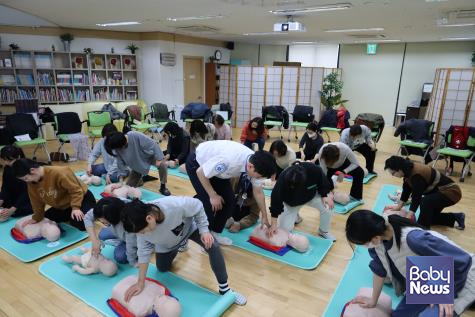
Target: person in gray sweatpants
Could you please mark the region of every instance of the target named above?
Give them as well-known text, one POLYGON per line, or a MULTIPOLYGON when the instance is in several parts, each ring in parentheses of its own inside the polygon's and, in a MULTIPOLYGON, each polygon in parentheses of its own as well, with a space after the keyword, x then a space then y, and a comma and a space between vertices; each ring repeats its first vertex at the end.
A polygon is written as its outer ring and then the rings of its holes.
POLYGON ((115 132, 108 135, 105 140, 104 145, 106 152, 117 158, 117 166, 119 170, 124 170, 128 167, 132 170, 127 180, 127 185, 134 187, 139 187, 143 176, 148 175, 151 164, 158 167, 161 186, 160 187, 160 193, 166 196, 170 196, 170 192, 166 187, 168 171, 166 164, 160 164, 164 158, 163 153, 158 144, 151 138, 140 132, 131 131, 126 134, 119 132, 115 132))
MULTIPOLYGON (((178 249, 190 239, 204 248, 208 254, 211 267, 219 284, 219 291, 222 295, 230 291, 225 262, 219 246, 215 241, 208 228, 208 221, 203 205, 199 200, 194 198, 173 196, 159 199, 145 203, 139 200, 135 200, 127 204, 122 212, 122 220, 125 231, 137 234, 139 277, 137 283, 133 285, 126 291, 125 300, 129 301, 132 297, 141 293, 144 288, 146 274, 152 253, 155 252, 157 269, 161 272, 169 271, 173 261, 178 253, 178 249)), ((247 302, 246 297, 234 291, 236 304, 243 305, 247 302)))

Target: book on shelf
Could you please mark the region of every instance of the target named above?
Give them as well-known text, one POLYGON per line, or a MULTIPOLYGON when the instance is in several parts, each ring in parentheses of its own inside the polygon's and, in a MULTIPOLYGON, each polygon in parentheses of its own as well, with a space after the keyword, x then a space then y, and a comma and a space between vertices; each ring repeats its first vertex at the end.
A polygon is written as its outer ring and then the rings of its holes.
POLYGON ((53 77, 51 73, 38 73, 38 79, 39 85, 54 85, 54 82, 53 77))
POLYGON ((83 89, 85 90, 77 90, 75 93, 75 100, 78 101, 89 101, 90 99, 90 93, 88 89, 83 89))
POLYGON ((73 84, 76 85, 87 85, 88 83, 87 79, 87 75, 84 73, 80 73, 82 74, 74 74, 73 79, 73 84))
POLYGON ((106 85, 106 80, 105 78, 101 76, 96 73, 93 73, 92 76, 91 81, 93 85, 106 85))
POLYGON ((74 100, 74 96, 72 90, 70 89, 60 88, 62 89, 58 89, 58 101, 72 101, 74 100))
POLYGON ((56 75, 57 79, 57 85, 70 85, 71 83, 71 76, 70 74, 60 73, 56 75))
POLYGON ((135 85, 137 84, 137 80, 134 78, 127 78, 123 80, 123 84, 126 85, 135 85))
POLYGON ((17 96, 16 89, 8 88, 0 88, 0 102, 5 103, 14 103, 17 98, 17 96))
POLYGON ((14 54, 14 58, 15 66, 18 68, 32 68, 32 65, 31 54, 27 53, 16 53, 14 54))
POLYGON ((20 88, 18 91, 19 100, 20 99, 36 99, 36 89, 24 89, 20 88))
POLYGON ((18 74, 16 75, 17 79, 17 84, 20 85, 34 85, 33 75, 31 74, 18 74))
POLYGON ((133 91, 129 90, 130 91, 126 91, 126 100, 135 100, 139 99, 137 98, 138 94, 137 96, 137 91, 133 91))
POLYGON ((53 88, 40 88, 40 101, 45 102, 45 101, 47 102, 56 101, 56 97, 55 92, 53 88))
POLYGON ((4 75, 0 75, 0 85, 16 85, 16 83, 14 75, 2 74, 4 75))
POLYGON ((123 99, 123 95, 121 91, 117 88, 114 88, 109 90, 109 99, 112 100, 121 100, 123 99))
POLYGON ((103 89, 99 89, 94 91, 94 100, 106 100, 107 98, 107 93, 105 88, 103 89))

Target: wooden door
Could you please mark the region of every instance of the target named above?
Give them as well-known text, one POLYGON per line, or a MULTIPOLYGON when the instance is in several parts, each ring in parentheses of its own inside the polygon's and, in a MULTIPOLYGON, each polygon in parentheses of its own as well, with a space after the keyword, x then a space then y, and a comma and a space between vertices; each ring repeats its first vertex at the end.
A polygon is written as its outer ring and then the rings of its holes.
POLYGON ((183 57, 184 84, 184 103, 185 105, 191 102, 199 102, 204 103, 204 99, 203 96, 204 92, 203 77, 203 64, 204 62, 203 57, 183 57))

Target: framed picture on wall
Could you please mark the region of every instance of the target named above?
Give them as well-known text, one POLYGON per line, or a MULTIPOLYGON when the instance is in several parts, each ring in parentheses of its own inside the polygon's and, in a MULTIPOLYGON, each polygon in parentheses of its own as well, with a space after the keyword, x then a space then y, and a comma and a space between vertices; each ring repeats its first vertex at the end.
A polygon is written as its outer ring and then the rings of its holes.
POLYGON ((7 58, 5 58, 4 61, 4 67, 12 67, 12 63, 11 59, 7 58))

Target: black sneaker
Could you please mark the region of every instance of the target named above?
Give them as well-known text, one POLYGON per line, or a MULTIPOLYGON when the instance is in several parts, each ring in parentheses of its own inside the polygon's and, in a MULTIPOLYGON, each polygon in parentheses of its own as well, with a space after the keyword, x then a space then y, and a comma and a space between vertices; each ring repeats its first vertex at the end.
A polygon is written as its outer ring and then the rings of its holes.
POLYGON ((159 192, 163 195, 166 196, 170 196, 171 194, 171 193, 166 187, 162 187, 164 188, 161 188, 159 192))
POLYGON ((456 225, 454 227, 459 230, 464 230, 465 228, 465 214, 463 213, 458 213, 454 214, 456 222, 456 225))

